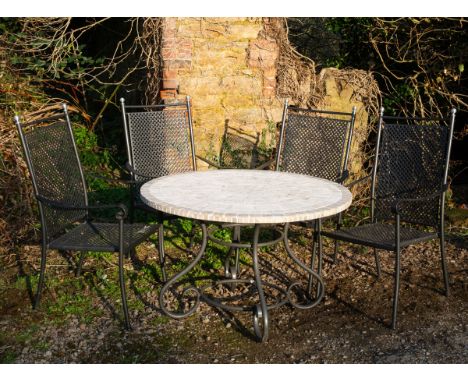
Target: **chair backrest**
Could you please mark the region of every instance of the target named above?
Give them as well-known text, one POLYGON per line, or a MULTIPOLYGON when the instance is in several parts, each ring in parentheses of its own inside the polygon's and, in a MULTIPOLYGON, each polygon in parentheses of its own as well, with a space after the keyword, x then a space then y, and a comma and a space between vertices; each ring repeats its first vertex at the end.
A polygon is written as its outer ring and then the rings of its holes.
MULTIPOLYGON (((20 117, 16 115, 15 120, 31 176, 35 194, 56 202, 69 205, 86 206, 88 202, 85 182, 67 110, 67 106, 63 103, 61 112, 45 118, 40 118, 28 123, 21 123, 20 117)), ((80 210, 65 210, 55 209, 38 201, 41 218, 42 228, 48 240, 72 224, 86 217, 86 211, 80 210)))
POLYGON ((441 119, 396 117, 384 116, 382 107, 379 120, 375 162, 373 171, 371 195, 372 205, 372 221, 393 218, 391 208, 397 198, 415 198, 428 196, 442 191, 441 197, 420 202, 404 203, 401 208, 400 219, 405 222, 437 227, 440 221, 440 212, 444 202, 443 194, 447 180, 449 160, 455 117, 455 108, 451 112, 449 118, 441 119))
POLYGON ((347 170, 347 165, 353 132, 355 116, 355 106, 351 113, 306 109, 289 106, 286 99, 284 106, 280 140, 276 160, 276 170, 299 173, 323 178, 333 181, 342 182, 347 170))
POLYGON ((125 100, 121 98, 122 115, 125 133, 127 153, 129 162, 136 172, 145 176, 135 175, 133 180, 144 182, 150 179, 172 174, 196 170, 195 152, 190 105, 190 99, 186 96, 186 102, 180 102, 172 104, 150 105, 126 105, 125 100))

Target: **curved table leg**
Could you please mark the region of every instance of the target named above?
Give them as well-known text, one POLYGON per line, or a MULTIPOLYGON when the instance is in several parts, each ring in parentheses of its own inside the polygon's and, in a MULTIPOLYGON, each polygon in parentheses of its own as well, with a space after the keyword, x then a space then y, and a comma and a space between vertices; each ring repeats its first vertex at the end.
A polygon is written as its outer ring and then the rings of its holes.
MULTIPOLYGON (((315 220, 314 223, 314 227, 312 235, 312 243, 311 260, 311 264, 310 268, 314 270, 316 254, 317 232, 318 232, 317 227, 317 220, 315 220)), ((310 296, 312 292, 313 283, 314 279, 311 274, 309 276, 308 285, 307 290, 309 294, 310 296)))
MULTIPOLYGON (((240 270, 239 269, 239 261, 240 249, 236 248, 230 247, 226 256, 225 263, 225 277, 235 280, 238 278, 240 270), (235 252, 235 264, 231 266, 231 258, 232 252, 235 252)), ((241 226, 235 225, 233 231, 233 236, 232 243, 240 243, 241 226)), ((231 285, 234 286, 234 284, 231 285)))
POLYGON ((286 223, 284 229, 284 244, 286 251, 291 259, 302 269, 306 271, 309 275, 309 279, 314 278, 318 281, 317 289, 317 293, 314 299, 310 303, 304 304, 300 304, 293 301, 291 297, 291 292, 294 287, 300 285, 300 282, 295 282, 291 284, 288 288, 287 292, 289 301, 293 306, 299 309, 306 309, 311 308, 317 305, 322 299, 324 295, 324 283, 320 275, 311 268, 305 265, 302 261, 297 258, 289 246, 288 237, 289 223, 286 223))
POLYGON ((165 294, 170 287, 178 280, 188 273, 195 267, 202 257, 205 251, 206 246, 207 242, 207 229, 205 223, 200 223, 202 231, 202 242, 201 247, 198 253, 193 261, 183 270, 177 274, 170 278, 162 288, 160 294, 159 299, 160 307, 164 313, 173 318, 180 319, 184 318, 192 314, 197 308, 199 304, 200 300, 200 292, 194 285, 184 289, 180 295, 181 298, 188 292, 194 292, 196 300, 193 306, 186 312, 179 313, 175 312, 172 312, 165 307, 164 298, 165 294))
POLYGON ((254 329, 255 333, 260 341, 265 341, 268 339, 269 323, 269 316, 268 309, 263 289, 262 284, 258 262, 258 248, 259 236, 261 225, 255 225, 253 239, 252 243, 252 247, 253 267, 256 287, 258 292, 260 302, 254 307, 253 312, 253 317, 254 329))

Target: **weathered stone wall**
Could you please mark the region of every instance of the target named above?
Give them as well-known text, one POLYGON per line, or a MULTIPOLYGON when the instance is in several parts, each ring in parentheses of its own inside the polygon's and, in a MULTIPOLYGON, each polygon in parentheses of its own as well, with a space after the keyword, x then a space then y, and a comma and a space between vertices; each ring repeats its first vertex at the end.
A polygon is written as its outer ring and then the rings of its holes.
MULTIPOLYGON (((349 71, 342 71, 335 69, 323 69, 318 76, 313 66, 305 65, 301 59, 284 60, 285 45, 291 50, 285 37, 286 33, 279 19, 255 18, 167 18, 163 20, 162 39, 162 56, 163 78, 161 96, 164 100, 182 99, 187 95, 191 96, 197 154, 203 157, 217 156, 226 125, 252 134, 265 133, 267 141, 271 141, 275 132, 271 127, 281 121, 283 100, 288 97, 291 104, 320 107, 340 111, 350 112, 353 105, 357 107, 357 117, 351 155, 351 171, 357 174, 361 172, 365 161, 362 151, 363 145, 369 134, 368 120, 369 100, 358 95, 362 93, 363 81, 347 81, 349 71)), ((362 72, 357 76, 366 77, 368 73, 362 72)), ((198 162, 201 168, 206 167, 206 163, 198 162)))
POLYGON ((267 132, 270 124, 281 119, 281 101, 276 98, 276 61, 278 54, 278 47, 274 41, 259 37, 263 29, 262 19, 256 18, 166 18, 164 22, 162 54, 163 66, 163 82, 161 94, 162 99, 182 98, 189 94, 192 100, 194 127, 198 153, 202 156, 217 155, 221 141, 226 125, 249 133, 267 132))
MULTIPOLYGON (((324 96, 317 107, 321 109, 338 111, 343 112, 350 112, 354 105, 356 108, 356 116, 348 166, 353 178, 361 177, 366 159, 365 147, 369 134, 369 105, 367 105, 366 100, 359 97, 362 84, 360 80, 356 85, 342 78, 343 74, 346 76, 347 72, 342 70, 328 68, 321 71, 318 78, 323 87, 324 96)), ((361 75, 364 79, 368 74, 362 71, 361 75)))

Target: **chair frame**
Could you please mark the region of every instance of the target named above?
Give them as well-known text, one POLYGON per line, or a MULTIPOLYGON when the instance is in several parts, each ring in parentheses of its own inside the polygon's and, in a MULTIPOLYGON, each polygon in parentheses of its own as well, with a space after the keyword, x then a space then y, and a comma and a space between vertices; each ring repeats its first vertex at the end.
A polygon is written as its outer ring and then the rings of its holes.
POLYGON ((191 111, 190 96, 186 96, 186 102, 180 102, 164 104, 144 105, 127 105, 124 98, 120 98, 122 116, 125 134, 125 138, 127 155, 128 160, 127 164, 127 168, 130 172, 134 181, 135 181, 135 176, 140 176, 149 178, 153 178, 134 169, 134 165, 133 146, 130 132, 128 124, 128 119, 127 110, 135 110, 142 109, 146 111, 150 110, 154 110, 158 111, 170 108, 178 108, 185 106, 187 111, 189 134, 190 134, 191 156, 193 171, 197 171, 197 165, 196 161, 194 137, 192 118, 191 111))
MULTIPOLYGON (((351 147, 354 130, 354 125, 356 117, 356 106, 352 106, 351 113, 327 110, 299 108, 288 104, 288 98, 284 102, 282 121, 280 135, 275 164, 275 171, 281 171, 281 156, 284 150, 284 137, 285 135, 288 111, 291 110, 300 112, 311 113, 322 116, 325 119, 335 116, 348 116, 350 120, 342 119, 349 123, 347 132, 344 137, 343 147, 343 151, 341 158, 340 170, 335 179, 330 179, 342 185, 349 176, 348 163, 351 147)), ((322 268, 322 258, 321 254, 322 250, 321 229, 322 225, 322 219, 318 218, 313 222, 314 228, 312 242, 311 269, 314 269, 318 249, 319 257, 317 264, 317 271, 320 275, 322 268)), ((311 295, 313 284, 313 278, 309 276, 308 291, 311 295)), ((319 284, 317 292, 317 296, 321 293, 319 284)), ((339 214, 337 219, 341 220, 341 214, 339 214)), ((337 246, 336 241, 334 246, 337 246)))
MULTIPOLYGON (((428 118, 400 117, 385 116, 383 106, 380 110, 374 164, 371 175, 365 177, 357 180, 347 186, 351 188, 360 183, 367 180, 371 179, 371 193, 370 197, 371 217, 371 221, 370 225, 377 224, 375 206, 376 200, 376 183, 378 180, 378 170, 382 133, 382 129, 385 121, 443 122, 447 124, 447 139, 445 153, 443 173, 439 191, 426 196, 411 198, 406 197, 397 199, 392 203, 391 210, 394 219, 395 235, 394 241, 395 265, 394 276, 395 280, 394 287, 391 328, 395 330, 397 321, 398 298, 400 281, 400 265, 401 249, 414 243, 439 238, 442 270, 444 280, 445 296, 449 296, 449 280, 445 257, 445 237, 444 228, 445 194, 448 188, 447 183, 449 163, 455 119, 456 109, 451 109, 449 117, 436 119, 428 118), (410 203, 435 200, 438 200, 439 206, 439 214, 437 226, 433 226, 437 231, 433 233, 428 232, 425 237, 408 241, 403 244, 401 242, 401 215, 402 209, 405 203, 410 203)), ((335 240, 342 240, 357 244, 373 247, 377 270, 377 276, 380 277, 380 264, 376 248, 392 250, 384 245, 373 245, 369 242, 364 240, 353 240, 340 237, 339 232, 341 221, 341 216, 337 227, 337 231, 328 232, 324 231, 322 235, 329 237, 335 240)), ((337 246, 335 246, 335 258, 336 256, 337 246)), ((421 225, 432 226, 428 224, 421 225)))
MULTIPOLYGON (((129 210, 130 221, 133 221, 135 209, 141 209, 151 213, 155 214, 158 221, 158 247, 159 257, 163 282, 167 281, 165 266, 164 233, 163 222, 174 219, 178 217, 155 210, 143 203, 138 203, 139 187, 145 182, 135 178, 140 177, 149 179, 154 179, 155 177, 141 172, 135 169, 135 159, 133 153, 133 146, 128 119, 128 110, 145 112, 150 111, 161 111, 167 109, 179 108, 186 107, 188 123, 188 131, 190 139, 190 143, 192 171, 197 171, 196 152, 195 147, 193 126, 191 110, 190 96, 185 96, 185 102, 179 102, 163 104, 143 105, 126 105, 124 97, 120 98, 121 110, 125 136, 126 149, 128 161, 125 166, 131 177, 131 186, 130 190, 131 196, 130 212, 129 210)), ((192 245, 193 237, 193 228, 192 230, 192 237, 190 245, 192 245)))
POLYGON ((356 107, 353 105, 351 113, 316 109, 310 108, 310 109, 291 106, 288 103, 288 99, 286 99, 284 103, 283 111, 279 141, 275 164, 275 171, 281 171, 280 166, 282 161, 281 156, 284 150, 284 139, 287 121, 288 110, 324 115, 330 117, 323 117, 324 119, 328 119, 332 116, 349 116, 349 121, 342 119, 349 123, 349 129, 344 139, 344 156, 341 157, 340 172, 336 179, 332 179, 341 184, 346 180, 349 175, 349 173, 347 169, 352 140, 356 113, 356 107))
MULTIPOLYGON (((129 251, 154 232, 152 232, 137 243, 129 244, 126 252, 125 250, 124 239, 125 228, 124 221, 128 214, 127 209, 123 204, 89 205, 88 202, 86 183, 71 125, 67 106, 64 102, 62 105, 62 113, 49 117, 37 119, 31 122, 25 123, 21 123, 20 118, 17 114, 14 119, 20 138, 28 168, 30 173, 34 192, 39 208, 41 225, 41 258, 40 275, 36 293, 33 304, 33 309, 36 309, 39 305, 44 284, 47 255, 47 251, 51 248, 65 251, 74 250, 67 246, 62 247, 55 244, 51 247, 49 245, 62 235, 56 234, 49 236, 47 232, 47 223, 44 210, 44 206, 63 211, 71 210, 84 211, 84 222, 90 221, 89 211, 99 209, 117 209, 118 211, 115 216, 117 222, 116 227, 119 233, 118 240, 119 280, 125 324, 125 329, 131 329, 128 310, 123 267, 124 257, 129 251), (49 199, 40 194, 36 174, 34 168, 29 145, 25 129, 32 128, 38 125, 56 122, 65 122, 67 131, 70 134, 74 158, 78 167, 83 189, 84 205, 69 204, 54 200, 49 199)), ((79 259, 76 271, 76 276, 80 275, 84 257, 83 251, 102 251, 101 247, 85 244, 79 247, 86 247, 86 249, 79 249, 82 253, 79 259)))

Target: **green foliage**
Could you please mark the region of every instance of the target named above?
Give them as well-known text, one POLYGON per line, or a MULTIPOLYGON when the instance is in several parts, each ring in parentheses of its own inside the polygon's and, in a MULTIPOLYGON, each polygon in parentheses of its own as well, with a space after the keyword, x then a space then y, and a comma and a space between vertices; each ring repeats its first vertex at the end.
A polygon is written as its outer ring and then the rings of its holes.
POLYGON ((257 147, 259 154, 266 158, 270 158, 276 146, 276 135, 277 127, 275 122, 271 120, 267 120, 267 127, 263 129, 260 134, 260 138, 257 147))
POLYGON ((14 363, 14 362, 18 356, 18 354, 7 349, 6 351, 2 352, 2 354, 0 354, 0 363, 5 364, 9 364, 14 363))
POLYGON ((449 108, 455 106, 466 109, 468 103, 467 94, 467 80, 464 70, 468 45, 468 35, 467 20, 463 18, 413 18, 409 17, 391 18, 332 17, 330 18, 288 18, 290 42, 297 47, 299 52, 313 59, 319 67, 351 68, 372 71, 379 84, 387 114, 441 114, 446 114, 449 108))
POLYGON ((290 41, 297 49, 301 53, 313 59, 320 67, 334 67, 339 68, 350 67, 363 69, 368 67, 369 61, 373 58, 372 49, 368 43, 368 35, 372 22, 372 18, 354 17, 344 17, 316 18, 303 17, 301 18, 289 18, 288 21, 290 41))
POLYGON ((385 115, 397 115, 400 111, 401 105, 406 104, 413 103, 417 93, 418 92, 407 83, 397 83, 394 90, 383 99, 383 106, 385 109, 385 115))
POLYGON ((372 24, 371 18, 353 17, 334 18, 326 18, 324 24, 325 28, 334 34, 339 39, 339 50, 335 55, 326 59, 323 66, 341 68, 347 67, 360 68, 367 67, 370 60, 373 56, 370 51, 370 47, 367 45, 369 29, 372 24))
POLYGON ((111 160, 109 150, 99 150, 97 135, 84 126, 75 124, 73 129, 74 135, 79 151, 81 163, 86 168, 93 169, 104 168, 109 166, 111 160))

